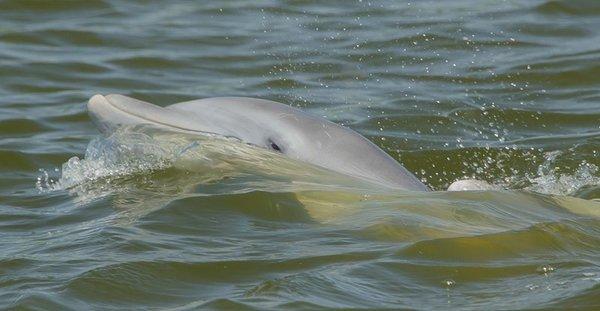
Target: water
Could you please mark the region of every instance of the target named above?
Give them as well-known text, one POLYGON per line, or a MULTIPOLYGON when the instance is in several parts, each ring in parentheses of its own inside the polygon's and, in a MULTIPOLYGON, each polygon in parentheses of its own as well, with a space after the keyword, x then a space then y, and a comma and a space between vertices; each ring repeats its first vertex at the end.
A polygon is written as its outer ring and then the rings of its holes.
POLYGON ((359 1, 278 1, 178 2, 97 0, 52 2, 7 0, 0 2, 0 277, 0 308, 50 309, 197 308, 226 309, 412 308, 441 309, 600 308, 600 159, 600 17, 598 1, 359 1), (85 100, 97 93, 119 93, 163 105, 198 98, 226 95, 260 97, 288 103, 355 129, 384 149, 435 190, 443 190, 454 180, 473 177, 488 181, 504 191, 415 193, 391 191, 231 143, 128 129, 109 137, 100 137, 85 111, 85 100))

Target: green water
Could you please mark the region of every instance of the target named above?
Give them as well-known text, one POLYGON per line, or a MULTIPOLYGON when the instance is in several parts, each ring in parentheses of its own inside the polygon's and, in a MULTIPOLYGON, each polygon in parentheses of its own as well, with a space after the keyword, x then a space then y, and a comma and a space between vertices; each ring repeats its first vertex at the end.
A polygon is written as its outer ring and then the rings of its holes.
POLYGON ((583 1, 275 1, 179 2, 98 0, 70 1, 2 0, 0 10, 0 309, 274 309, 382 308, 397 309, 600 309, 600 52, 600 1, 583 1), (372 140, 435 190, 444 190, 452 181, 475 176, 506 190, 456 193, 443 192, 417 193, 391 191, 333 176, 316 168, 189 137, 158 137, 129 132, 102 139, 84 110, 87 99, 97 93, 120 93, 162 105, 215 95, 260 97, 290 104, 354 129, 372 140))

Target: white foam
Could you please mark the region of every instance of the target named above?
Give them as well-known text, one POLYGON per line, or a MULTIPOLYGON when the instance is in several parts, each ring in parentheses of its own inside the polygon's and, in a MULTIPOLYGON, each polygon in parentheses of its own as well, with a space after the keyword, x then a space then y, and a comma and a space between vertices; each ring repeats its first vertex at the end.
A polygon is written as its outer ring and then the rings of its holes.
POLYGON ((171 166, 176 154, 173 150, 185 148, 185 146, 180 146, 176 143, 159 142, 148 134, 126 131, 119 131, 108 137, 99 137, 92 140, 86 148, 85 156, 81 159, 75 155, 64 163, 58 172, 60 176, 51 176, 46 170, 39 170, 43 173, 38 178, 36 186, 41 191, 65 190, 84 183, 94 181, 107 181, 112 178, 163 169, 171 166))
POLYGON ((538 170, 538 175, 534 177, 529 177, 528 179, 531 184, 524 189, 546 194, 565 195, 572 195, 582 188, 589 186, 595 186, 600 184, 600 177, 597 176, 598 171, 598 167, 585 161, 581 162, 573 174, 558 173, 559 168, 552 165, 553 161, 549 160, 542 165, 538 170))

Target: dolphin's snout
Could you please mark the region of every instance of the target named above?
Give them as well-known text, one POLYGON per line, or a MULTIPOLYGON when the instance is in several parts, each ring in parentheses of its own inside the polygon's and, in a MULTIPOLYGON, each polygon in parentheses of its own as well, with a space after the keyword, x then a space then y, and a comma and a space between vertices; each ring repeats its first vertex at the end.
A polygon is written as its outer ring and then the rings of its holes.
POLYGON ((167 128, 171 130, 184 131, 193 131, 201 129, 193 113, 179 111, 165 108, 143 101, 117 94, 110 94, 105 96, 100 94, 95 94, 88 102, 87 106, 89 114, 94 122, 100 129, 104 133, 111 132, 115 129, 122 126, 144 124, 149 124, 156 127, 167 128))
POLYGON ((107 100, 106 99, 105 96, 104 96, 100 94, 96 94, 89 99, 87 106, 88 109, 93 109, 95 105, 96 106, 107 100))
POLYGON ((142 119, 134 113, 136 108, 135 105, 128 105, 128 103, 124 101, 119 101, 118 95, 105 95, 97 94, 90 98, 87 104, 88 113, 94 123, 100 130, 104 134, 110 133, 120 126, 127 125, 131 125, 143 123, 147 123, 147 120, 142 119))
POLYGON ((107 121, 109 117, 109 113, 107 113, 107 106, 110 105, 104 95, 97 94, 90 98, 87 104, 87 108, 88 114, 93 122, 98 128, 102 133, 106 133, 110 131, 111 127, 107 121))

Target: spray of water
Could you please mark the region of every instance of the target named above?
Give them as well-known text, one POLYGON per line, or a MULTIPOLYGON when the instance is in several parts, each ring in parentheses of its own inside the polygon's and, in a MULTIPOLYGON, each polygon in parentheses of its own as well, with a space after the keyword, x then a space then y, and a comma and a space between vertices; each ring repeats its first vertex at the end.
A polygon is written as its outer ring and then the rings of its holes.
POLYGON ((65 190, 84 183, 98 181, 108 183, 115 178, 163 169, 171 166, 175 154, 173 149, 186 147, 173 144, 158 143, 153 137, 143 133, 117 132, 109 137, 99 137, 92 140, 88 145, 83 160, 75 155, 62 165, 61 169, 53 170, 57 175, 42 169, 36 183, 37 190, 48 191, 65 190))

